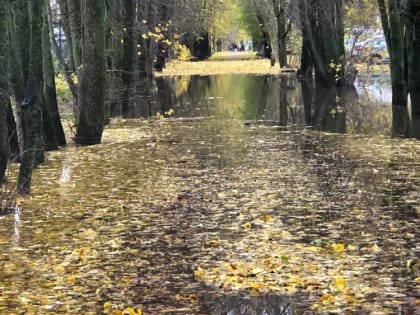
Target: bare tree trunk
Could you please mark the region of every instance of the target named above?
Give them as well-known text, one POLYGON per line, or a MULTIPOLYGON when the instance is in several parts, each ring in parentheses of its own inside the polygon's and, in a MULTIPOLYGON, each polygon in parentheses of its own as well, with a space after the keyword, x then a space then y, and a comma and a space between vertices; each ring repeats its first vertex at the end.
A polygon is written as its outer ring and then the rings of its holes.
POLYGON ((122 89, 123 87, 122 96, 122 112, 125 117, 129 111, 130 98, 131 94, 131 90, 133 79, 133 75, 135 68, 135 34, 134 30, 136 17, 136 5, 135 0, 123 0, 123 27, 124 31, 123 35, 122 68, 122 89))
POLYGON ((76 143, 83 145, 91 145, 100 143, 101 141, 104 123, 104 115, 105 79, 105 55, 104 12, 104 2, 100 0, 83 0, 83 44, 82 48, 83 52, 83 67, 80 80, 79 87, 80 119, 77 126, 76 143))
POLYGON ((80 70, 79 68, 82 63, 82 29, 81 8, 80 6, 81 0, 67 0, 68 18, 71 37, 73 62, 76 72, 80 70))
POLYGON ((344 14, 343 7, 343 0, 323 0, 319 1, 313 0, 300 0, 299 5, 303 40, 307 43, 315 70, 315 76, 320 85, 332 87, 332 86, 345 84, 344 79, 344 37, 343 18, 344 14))
POLYGON ((46 150, 51 150, 66 144, 65 136, 60 117, 58 107, 55 83, 55 75, 51 50, 50 34, 49 32, 50 28, 49 23, 47 3, 48 0, 44 0, 46 3, 43 14, 43 34, 42 38, 43 56, 43 110, 44 146, 46 150))
POLYGON ((25 90, 25 97, 21 105, 22 109, 23 123, 23 141, 24 147, 21 156, 21 163, 19 171, 18 184, 17 189, 19 194, 29 194, 30 190, 32 173, 34 167, 43 161, 42 124, 42 83, 43 79, 42 70, 42 48, 40 44, 42 40, 43 13, 45 1, 30 0, 28 2, 30 21, 30 44, 29 42, 30 59, 28 73, 25 90))
POLYGON ((420 40, 419 36, 420 32, 420 2, 413 0, 407 0, 407 24, 408 38, 407 42, 409 46, 408 53, 408 59, 409 67, 408 65, 409 77, 409 90, 411 102, 411 116, 412 120, 411 129, 411 135, 417 138, 420 138, 420 40))
POLYGON ((278 56, 280 67, 282 68, 287 66, 287 46, 286 48, 287 37, 290 31, 290 25, 287 21, 287 14, 286 9, 287 3, 283 0, 273 0, 274 12, 276 19, 277 29, 278 51, 278 56))
POLYGON ((62 23, 65 36, 66 40, 66 48, 68 57, 68 61, 67 61, 69 69, 70 70, 68 71, 75 72, 75 70, 73 52, 72 37, 70 29, 70 24, 67 0, 58 0, 57 2, 59 6, 60 12, 60 18, 62 23))
POLYGON ((394 136, 408 136, 410 123, 408 113, 408 88, 407 49, 405 35, 404 23, 402 15, 405 9, 402 5, 399 0, 388 0, 388 9, 384 0, 378 0, 383 28, 391 60, 390 71, 391 69, 392 93, 392 103, 393 121, 392 132, 394 136))
POLYGON ((1 0, 0 3, 0 72, 0 186, 4 180, 10 153, 6 120, 7 116, 7 109, 10 102, 9 85, 9 53, 10 53, 8 44, 9 40, 7 31, 9 27, 8 22, 9 9, 8 0, 1 0))

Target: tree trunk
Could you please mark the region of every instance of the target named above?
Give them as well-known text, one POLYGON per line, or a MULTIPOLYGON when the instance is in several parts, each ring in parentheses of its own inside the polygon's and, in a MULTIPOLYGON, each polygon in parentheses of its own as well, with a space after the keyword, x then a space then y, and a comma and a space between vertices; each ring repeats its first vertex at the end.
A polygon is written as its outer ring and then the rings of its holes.
POLYGON ((287 46, 286 48, 287 37, 289 33, 289 28, 286 17, 286 5, 287 7, 286 1, 282 0, 273 0, 274 12, 276 19, 277 29, 278 51, 278 56, 280 67, 282 68, 287 66, 287 46))
POLYGON ((345 84, 343 76, 344 72, 344 34, 343 19, 344 13, 342 0, 324 0, 320 1, 312 0, 300 0, 299 5, 303 40, 307 42, 314 67, 316 80, 323 86, 328 87, 345 84))
POLYGON ((66 145, 65 136, 60 117, 58 107, 55 83, 55 75, 51 51, 50 32, 47 2, 48 0, 43 0, 47 3, 44 8, 43 23, 43 35, 42 39, 43 55, 43 108, 44 148, 47 150, 52 150, 57 148, 57 146, 62 146, 66 145))
POLYGON ((417 138, 420 138, 420 40, 419 36, 420 32, 420 2, 413 0, 409 0, 407 6, 407 21, 408 41, 409 47, 408 51, 409 75, 409 90, 411 102, 411 115, 412 119, 411 130, 411 135, 417 138))
POLYGON ((80 70, 79 68, 82 63, 82 33, 81 29, 82 23, 81 12, 81 8, 80 6, 81 0, 67 0, 68 17, 69 25, 71 36, 71 45, 72 50, 73 62, 76 72, 76 73, 80 70))
POLYGON ((131 94, 131 90, 133 79, 133 73, 135 66, 135 46, 134 33, 135 20, 136 16, 135 11, 136 5, 134 0, 123 0, 123 27, 124 31, 123 36, 122 67, 122 112, 125 117, 129 111, 130 98, 131 94))
POLYGON ((9 49, 8 40, 9 42, 8 33, 8 20, 7 18, 10 13, 9 11, 8 0, 1 0, 0 3, 0 72, 0 186, 4 180, 10 153, 8 140, 7 119, 7 109, 10 103, 9 84, 9 49))
POLYGON ((43 16, 45 1, 32 0, 28 1, 30 21, 30 40, 29 44, 30 58, 27 80, 25 90, 25 97, 21 105, 22 109, 23 133, 23 151, 21 157, 21 163, 19 171, 17 190, 19 194, 29 194, 33 168, 39 163, 43 161, 42 124, 42 48, 40 44, 42 41, 42 34, 43 16))
POLYGON ((405 9, 401 5, 399 0, 388 0, 388 9, 384 0, 378 0, 382 24, 391 60, 390 71, 391 69, 392 93, 392 112, 393 116, 392 133, 395 136, 408 136, 409 132, 408 99, 408 89, 407 50, 404 23, 402 15, 405 9))
MULTIPOLYGON (((106 20, 106 26, 105 37, 107 64, 106 74, 107 90, 105 104, 105 124, 109 123, 111 117, 120 116, 121 112, 123 87, 122 82, 122 63, 123 59, 122 54, 123 48, 121 44, 121 35, 123 34, 124 28, 122 20, 123 18, 123 0, 113 0, 108 2, 107 1, 106 20)), ((135 17, 135 11, 133 13, 135 17)))
MULTIPOLYGON (((72 35, 70 29, 70 22, 68 9, 67 0, 57 0, 60 10, 60 16, 66 40, 67 61, 68 67, 70 72, 75 72, 74 59, 73 54, 72 35)), ((61 50, 61 54, 63 55, 63 53, 61 50)))
POLYGON ((100 0, 83 0, 83 66, 79 86, 79 93, 80 115, 79 122, 77 126, 76 143, 83 145, 91 145, 100 143, 102 135, 104 122, 104 107, 105 85, 105 63, 104 50, 105 46, 104 21, 104 2, 100 0))

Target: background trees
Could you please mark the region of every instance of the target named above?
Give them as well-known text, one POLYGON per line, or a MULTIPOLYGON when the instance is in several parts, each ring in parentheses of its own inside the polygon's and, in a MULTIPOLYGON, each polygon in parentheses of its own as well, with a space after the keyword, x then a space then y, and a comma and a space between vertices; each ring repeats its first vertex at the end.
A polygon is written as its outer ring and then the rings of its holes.
MULTIPOLYGON (((59 113, 55 88, 55 73, 59 70, 69 86, 73 96, 73 111, 76 143, 83 145, 100 143, 104 126, 111 116, 121 115, 125 117, 149 115, 155 89, 154 72, 163 70, 168 59, 176 57, 176 47, 188 47, 194 59, 206 59, 216 50, 225 49, 232 44, 244 49, 250 46, 244 39, 251 38, 256 52, 269 57, 272 48, 282 68, 287 65, 292 42, 290 38, 291 29, 300 36, 293 44, 301 44, 301 63, 299 73, 302 77, 312 78, 314 72, 318 86, 329 87, 346 84, 345 68, 347 55, 344 49, 344 27, 349 28, 351 35, 360 36, 361 30, 376 26, 374 3, 364 0, 243 0, 162 0, 125 0, 89 1, 55 0, 31 1, 4 0, 1 13, 5 18, 1 20, 2 37, 0 87, 0 178, 9 155, 8 137, 14 136, 13 151, 22 161, 19 190, 24 193, 29 192, 30 175, 33 168, 43 161, 43 152, 65 145, 66 141, 59 113), (14 104, 14 120, 10 104, 14 104), (19 135, 19 150, 15 136, 19 135), (15 102, 9 102, 11 93, 15 102)), ((419 30, 419 1, 377 0, 384 31, 390 53, 393 90, 394 135, 414 135, 420 124, 420 58, 418 53, 420 46, 417 34, 419 30), (411 96, 411 113, 408 112, 408 96, 411 96)))

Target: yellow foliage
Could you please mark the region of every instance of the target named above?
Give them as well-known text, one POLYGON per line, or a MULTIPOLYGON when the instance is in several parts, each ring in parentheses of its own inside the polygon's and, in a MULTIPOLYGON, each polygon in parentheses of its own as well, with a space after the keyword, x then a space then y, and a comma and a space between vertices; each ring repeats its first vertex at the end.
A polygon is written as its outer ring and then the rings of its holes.
MULTIPOLYGON (((325 306, 326 305, 330 305, 334 303, 335 302, 335 298, 332 294, 328 293, 329 294, 325 294, 319 298, 318 302, 325 306)), ((313 307, 315 307, 316 303, 313 307)))
POLYGON ((243 224, 243 228, 246 230, 250 230, 251 228, 252 227, 250 222, 245 222, 247 223, 243 224))
POLYGON ((344 251, 345 247, 345 245, 341 243, 333 243, 332 245, 331 243, 331 247, 335 252, 339 253, 342 253, 344 251))
POLYGON ((270 221, 272 218, 272 216, 268 214, 265 214, 262 218, 263 221, 266 222, 270 221))
POLYGON ((174 45, 175 56, 177 59, 178 60, 182 61, 186 61, 190 60, 191 56, 191 54, 189 50, 186 46, 181 44, 178 42, 177 41, 174 45))
POLYGON ((131 307, 127 307, 122 313, 122 315, 142 315, 142 313, 143 313, 141 308, 138 308, 136 311, 135 309, 131 307))
POLYGON ((346 290, 347 284, 346 280, 342 277, 336 277, 335 280, 335 285, 338 290, 342 292, 344 292, 346 290))
POLYGON ((198 269, 194 271, 195 279, 198 280, 199 280, 201 277, 202 279, 205 274, 204 270, 200 267, 198 268, 196 268, 198 269))
POLYGON ((207 243, 208 245, 216 247, 219 246, 219 240, 215 239, 213 240, 212 240, 207 243))
POLYGON ((350 251, 356 251, 357 249, 357 247, 353 245, 350 244, 347 246, 347 250, 350 251))

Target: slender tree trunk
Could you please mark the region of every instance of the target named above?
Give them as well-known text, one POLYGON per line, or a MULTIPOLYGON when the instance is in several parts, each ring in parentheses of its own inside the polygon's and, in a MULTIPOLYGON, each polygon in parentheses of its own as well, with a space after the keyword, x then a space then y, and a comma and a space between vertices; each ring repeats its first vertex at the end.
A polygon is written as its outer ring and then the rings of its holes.
MULTIPOLYGON (((59 70, 64 77, 69 87, 72 97, 72 107, 74 116, 76 123, 78 122, 80 110, 79 111, 78 96, 78 88, 77 84, 72 76, 74 72, 69 65, 65 60, 63 53, 55 39, 54 32, 52 25, 53 24, 52 19, 52 14, 50 6, 48 1, 48 7, 47 5, 48 13, 48 18, 49 22, 48 24, 50 28, 49 32, 50 34, 50 39, 54 53, 58 61, 58 66, 59 70)), ((73 58, 69 58, 69 62, 72 62, 73 58)))
POLYGON ((133 73, 135 69, 135 47, 134 30, 136 14, 135 13, 136 4, 134 0, 123 0, 123 27, 124 31, 123 36, 122 67, 122 89, 123 87, 122 96, 122 112, 124 116, 128 116, 130 100, 132 83, 133 79, 133 73))
POLYGON ((9 5, 8 0, 0 0, 0 73, 0 186, 4 180, 10 153, 7 125, 7 109, 10 103, 9 69, 9 57, 8 32, 9 24, 8 26, 9 5))
POLYGON ((77 126, 76 143, 83 145, 91 145, 100 143, 102 135, 104 123, 104 108, 105 86, 105 45, 104 22, 104 2, 100 0, 83 0, 83 67, 80 80, 79 87, 80 119, 77 126))
MULTIPOLYGON (((70 72, 75 72, 74 60, 73 53, 72 36, 70 28, 70 24, 69 13, 68 9, 67 0, 57 0, 60 10, 60 16, 66 40, 67 61, 68 67, 70 72)), ((63 55, 63 53, 61 50, 61 55, 63 55)))
MULTIPOLYGON (((105 125, 109 122, 111 117, 120 116, 121 114, 121 104, 123 87, 122 82, 122 52, 123 50, 121 42, 121 36, 125 30, 122 22, 123 14, 123 0, 111 0, 107 2, 107 8, 105 17, 106 27, 105 34, 107 69, 106 67, 107 86, 106 91, 107 89, 105 104, 105 125)), ((135 12, 133 12, 133 13, 135 17, 135 12)))
MULTIPOLYGON (((23 153, 23 130, 22 113, 21 108, 18 104, 22 102, 24 98, 24 90, 27 73, 29 58, 27 56, 29 49, 29 38, 30 32, 29 23, 28 4, 29 3, 15 0, 10 1, 13 13, 8 18, 10 33, 9 37, 10 51, 13 52, 10 56, 10 64, 14 66, 10 68, 11 74, 10 79, 12 86, 15 102, 12 103, 12 109, 16 124, 16 133, 18 140, 20 155, 23 153)), ((21 155, 20 160, 22 159, 21 155)))
POLYGON ((289 33, 289 28, 286 17, 286 5, 287 7, 286 1, 282 0, 273 0, 274 12, 276 19, 277 29, 278 51, 278 55, 279 63, 281 68, 287 66, 287 46, 286 48, 287 37, 289 33))
POLYGON ((71 47, 72 49, 73 63, 77 73, 82 62, 82 32, 81 27, 82 23, 81 14, 81 9, 80 5, 82 0, 67 0, 68 17, 69 25, 71 36, 71 47))
POLYGON ((19 171, 18 184, 17 189, 19 194, 29 194, 33 168, 39 163, 43 161, 42 124, 42 83, 43 79, 42 70, 42 48, 40 44, 42 41, 42 36, 43 16, 45 1, 30 0, 28 2, 30 21, 30 40, 29 44, 30 58, 28 73, 25 90, 25 97, 21 105, 22 109, 23 123, 23 140, 24 148, 21 157, 21 163, 19 171))
POLYGON ((56 149, 58 146, 62 146, 66 144, 65 136, 60 117, 58 107, 55 83, 55 75, 51 51, 50 32, 47 2, 48 0, 43 0, 47 3, 44 8, 43 33, 42 41, 43 53, 43 110, 44 146, 46 150, 56 149))

